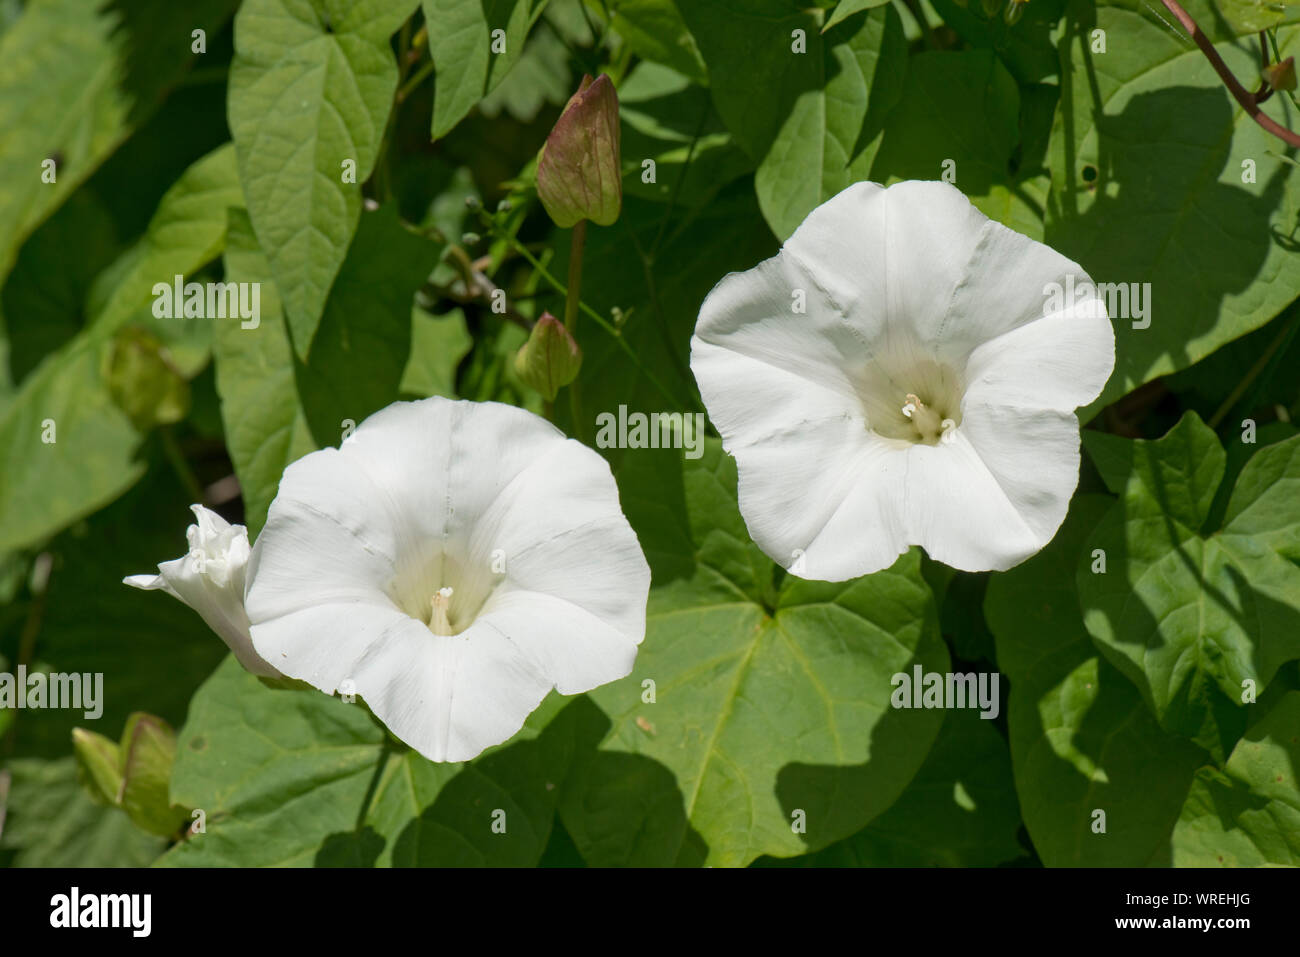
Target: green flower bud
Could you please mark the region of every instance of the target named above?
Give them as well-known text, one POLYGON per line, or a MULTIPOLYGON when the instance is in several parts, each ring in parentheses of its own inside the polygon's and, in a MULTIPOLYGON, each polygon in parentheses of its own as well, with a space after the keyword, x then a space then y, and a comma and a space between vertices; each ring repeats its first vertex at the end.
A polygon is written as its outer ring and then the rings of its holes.
POLYGON ((563 323, 549 313, 544 313, 534 326, 528 340, 517 352, 514 360, 516 373, 525 384, 539 392, 549 401, 553 401, 560 389, 569 384, 577 377, 582 361, 581 350, 563 323))
POLYGON ((609 77, 603 74, 594 80, 585 75, 579 90, 569 101, 542 149, 538 160, 537 191, 546 211, 559 227, 569 228, 586 218, 599 225, 610 225, 616 221, 621 210, 620 132, 617 94, 609 77))
POLYGON ((121 758, 118 744, 99 734, 82 728, 75 728, 72 733, 74 753, 79 781, 92 800, 101 805, 116 806, 120 794, 122 783, 121 758))
POLYGON ((1011 0, 1003 12, 1004 21, 1009 25, 1014 25, 1022 18, 1025 6, 1027 5, 1027 0, 1011 0))
POLYGON ((1294 57, 1288 57, 1284 61, 1265 67, 1262 71, 1263 77, 1274 90, 1291 91, 1297 88, 1294 57))
POLYGON ((190 384, 176 368, 166 348, 157 337, 145 329, 128 326, 117 333, 113 342, 106 372, 106 380, 114 403, 125 412, 137 429, 147 431, 157 426, 178 422, 188 413, 190 402, 190 384))
POLYGON ((133 713, 128 719, 119 748, 122 758, 122 787, 120 805, 136 826, 149 833, 164 836, 174 835, 189 818, 187 810, 170 803, 169 784, 176 753, 176 736, 174 731, 163 719, 144 713, 133 713))

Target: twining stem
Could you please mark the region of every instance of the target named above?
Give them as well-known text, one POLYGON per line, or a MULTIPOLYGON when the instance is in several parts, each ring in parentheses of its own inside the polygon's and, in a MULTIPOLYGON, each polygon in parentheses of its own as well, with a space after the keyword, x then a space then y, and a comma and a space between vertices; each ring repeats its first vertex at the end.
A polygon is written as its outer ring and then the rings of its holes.
POLYGON ((1264 129, 1292 146, 1300 147, 1300 135, 1283 127, 1263 113, 1255 96, 1243 87, 1228 68, 1209 39, 1201 30, 1196 22, 1176 0, 1162 0, 1163 4, 1178 20, 1209 61, 1231 94, 1254 121, 1264 129))
POLYGON ((208 504, 202 487, 179 446, 171 429, 164 425, 158 431, 166 458, 180 482, 193 502, 199 504, 208 504))
POLYGON ((586 234, 587 220, 583 219, 574 226, 572 232, 564 321, 565 329, 576 338, 576 322, 579 308, 583 261, 586 234))
MULTIPOLYGON (((587 219, 577 221, 572 231, 571 248, 565 306, 564 324, 566 329, 576 342, 576 325, 580 302, 583 260, 587 225, 587 219)), ((585 421, 582 414, 582 406, 579 391, 579 379, 575 379, 568 386, 570 409, 575 431, 579 439, 583 439, 585 432, 585 421)))

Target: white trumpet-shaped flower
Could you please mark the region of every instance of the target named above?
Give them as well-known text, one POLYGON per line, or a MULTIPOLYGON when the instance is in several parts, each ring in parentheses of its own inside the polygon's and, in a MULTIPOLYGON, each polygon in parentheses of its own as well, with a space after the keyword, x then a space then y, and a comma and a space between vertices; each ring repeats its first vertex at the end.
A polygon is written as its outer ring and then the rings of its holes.
POLYGON ((359 694, 394 734, 433 761, 462 761, 510 738, 553 687, 565 695, 582 692, 629 674, 644 631, 650 572, 638 541, 620 509, 616 485, 603 458, 531 413, 505 405, 432 399, 392 405, 365 420, 339 449, 318 450, 288 467, 254 550, 246 601, 254 647, 283 673, 332 694, 336 689, 359 694))
POLYGON ((775 257, 746 272, 727 275, 705 299, 692 342, 691 364, 709 413, 739 468, 739 506, 752 538, 768 555, 803 578, 840 581, 886 568, 912 544, 952 567, 970 571, 1007 569, 1050 542, 1062 522, 1078 479, 1079 429, 1074 410, 1099 396, 1114 364, 1114 334, 1094 286, 1079 266, 1051 249, 986 218, 955 187, 939 182, 903 182, 887 188, 868 182, 850 187, 813 211, 775 257))
POLYGON ((271 678, 281 677, 278 671, 259 656, 253 647, 244 602, 246 571, 250 556, 247 529, 241 525, 232 525, 216 513, 199 504, 190 506, 198 522, 187 529, 188 553, 178 559, 160 564, 158 575, 136 575, 125 578, 123 583, 145 590, 161 589, 190 606, 224 641, 244 668, 256 675, 271 678))

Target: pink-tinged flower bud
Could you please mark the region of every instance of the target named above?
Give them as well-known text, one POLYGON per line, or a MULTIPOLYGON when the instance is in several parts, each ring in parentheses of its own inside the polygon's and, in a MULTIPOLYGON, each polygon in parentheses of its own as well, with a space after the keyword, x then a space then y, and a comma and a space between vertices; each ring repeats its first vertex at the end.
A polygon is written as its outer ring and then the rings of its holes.
POLYGON ((527 342, 520 348, 515 357, 515 370, 523 382, 540 393, 549 401, 553 401, 558 391, 576 378, 582 362, 582 354, 579 346, 560 320, 548 313, 544 313, 534 326, 527 342))
POLYGON ((537 190, 546 211, 558 226, 569 229, 585 218, 599 225, 610 225, 616 221, 621 210, 620 135, 617 94, 609 77, 603 74, 594 80, 585 75, 579 90, 569 101, 543 147, 538 161, 537 190))
POLYGON ((1293 56, 1278 63, 1263 68, 1262 72, 1264 78, 1273 89, 1287 91, 1295 90, 1297 86, 1294 60, 1293 56))

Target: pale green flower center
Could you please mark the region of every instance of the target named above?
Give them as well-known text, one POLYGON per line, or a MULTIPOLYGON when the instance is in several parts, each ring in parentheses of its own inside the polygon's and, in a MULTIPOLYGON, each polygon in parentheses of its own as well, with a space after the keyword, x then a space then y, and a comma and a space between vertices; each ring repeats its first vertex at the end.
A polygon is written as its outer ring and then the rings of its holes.
POLYGON ((927 358, 893 355, 872 360, 863 371, 858 388, 868 429, 885 438, 916 444, 938 445, 952 440, 961 421, 961 403, 964 387, 960 375, 949 366, 927 358))

